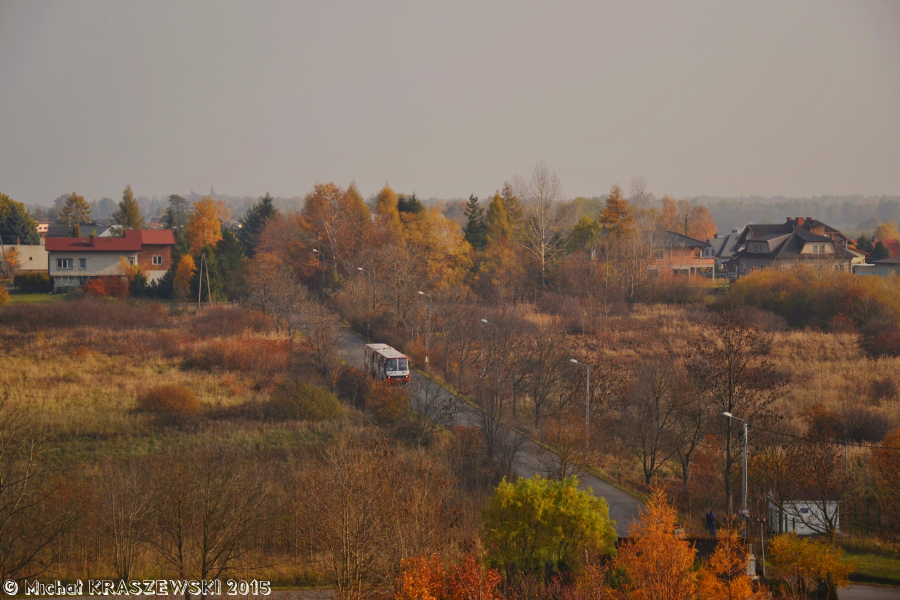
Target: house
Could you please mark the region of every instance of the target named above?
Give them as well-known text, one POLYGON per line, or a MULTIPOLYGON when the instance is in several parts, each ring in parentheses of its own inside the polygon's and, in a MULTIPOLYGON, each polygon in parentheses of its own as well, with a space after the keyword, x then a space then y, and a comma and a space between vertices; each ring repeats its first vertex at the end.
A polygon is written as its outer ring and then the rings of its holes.
POLYGON ((774 267, 778 268, 797 264, 813 264, 836 270, 850 272, 854 255, 847 250, 848 240, 841 232, 817 220, 807 217, 788 218, 784 224, 749 224, 740 235, 737 244, 737 250, 734 254, 737 259, 738 275, 744 275, 756 269, 774 267))
POLYGON ((883 277, 889 277, 897 275, 900 275, 900 257, 893 258, 887 258, 873 261, 872 265, 874 272, 873 274, 883 277))
POLYGON ((103 276, 119 276, 123 274, 120 264, 123 260, 132 265, 140 265, 149 283, 159 280, 172 265, 172 248, 175 243, 173 232, 169 230, 126 230, 123 237, 47 238, 45 245, 48 254, 49 274, 53 282, 54 291, 81 286, 91 278, 103 276))
POLYGON ((798 535, 816 535, 827 534, 831 530, 839 533, 839 498, 837 494, 802 490, 791 494, 788 498, 779 499, 775 493, 770 491, 767 495, 769 513, 768 520, 770 532, 777 534, 794 532, 798 535))
POLYGON ((709 273, 711 277, 717 261, 712 254, 712 247, 709 243, 682 235, 672 231, 662 231, 654 234, 650 242, 651 254, 647 269, 648 275, 661 277, 665 276, 680 275, 692 276, 709 273))
MULTIPOLYGON (((93 234, 100 237, 107 237, 111 235, 110 226, 96 222, 86 222, 84 223, 79 223, 79 229, 82 234, 88 235, 93 234)), ((61 224, 49 224, 43 238, 69 238, 73 236, 73 226, 61 224)))
POLYGON ((43 238, 45 237, 51 224, 49 221, 38 221, 37 224, 37 231, 40 237, 43 238))
POLYGON ((737 262, 735 256, 734 257, 742 230, 733 227, 731 234, 723 235, 716 234, 713 239, 708 240, 712 250, 712 256, 715 257, 717 269, 726 273, 737 273, 737 262))
MULTIPOLYGON (((35 245, 15 245, 3 244, 3 250, 7 253, 14 249, 18 254, 18 262, 17 271, 21 273, 40 272, 46 273, 48 269, 48 254, 43 244, 35 245)), ((3 273, 7 272, 6 258, 6 254, 0 254, 0 259, 3 263, 2 268, 3 273)))

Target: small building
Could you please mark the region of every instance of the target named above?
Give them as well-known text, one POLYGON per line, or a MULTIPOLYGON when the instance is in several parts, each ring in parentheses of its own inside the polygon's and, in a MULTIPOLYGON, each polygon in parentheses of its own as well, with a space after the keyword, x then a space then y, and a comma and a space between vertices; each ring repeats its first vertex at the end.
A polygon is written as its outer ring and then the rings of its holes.
POLYGON ((722 235, 716 234, 714 238, 708 240, 712 250, 712 255, 714 259, 715 257, 717 270, 729 276, 736 276, 737 270, 737 262, 735 256, 738 247, 738 243, 743 229, 733 228, 731 233, 727 235, 722 235))
MULTIPOLYGON (((43 244, 33 245, 29 245, 15 244, 17 245, 3 244, 3 250, 7 253, 14 249, 18 254, 18 262, 17 271, 21 273, 44 272, 48 272, 48 254, 43 244)), ((3 272, 7 272, 8 268, 6 264, 6 254, 0 254, 0 261, 4 261, 2 267, 3 272)))
POLYGON ((896 258, 887 258, 873 261, 871 265, 873 268, 874 274, 883 277, 888 277, 900 275, 900 257, 896 258))
POLYGON ((662 231, 654 234, 651 241, 651 255, 648 262, 647 271, 650 276, 662 277, 678 275, 691 276, 705 274, 712 277, 717 262, 712 253, 712 247, 709 243, 699 240, 671 231, 662 231))
POLYGON ((55 291, 79 287, 95 277, 122 275, 121 261, 140 266, 148 281, 152 282, 160 279, 172 265, 172 248, 175 243, 173 232, 169 230, 145 230, 126 230, 123 237, 47 238, 45 245, 48 254, 49 274, 55 291))
POLYGON ((793 533, 802 536, 827 534, 832 527, 835 532, 839 532, 839 497, 833 493, 823 493, 812 491, 799 490, 779 502, 777 495, 771 491, 767 494, 769 531, 774 534, 793 533))

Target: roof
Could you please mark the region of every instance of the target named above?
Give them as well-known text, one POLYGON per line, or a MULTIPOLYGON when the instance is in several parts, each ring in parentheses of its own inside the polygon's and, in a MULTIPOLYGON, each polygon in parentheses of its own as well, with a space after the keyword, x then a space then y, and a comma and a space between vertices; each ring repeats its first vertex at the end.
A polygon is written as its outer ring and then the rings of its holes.
POLYGON ((667 248, 701 248, 710 247, 709 243, 699 240, 671 231, 666 230, 657 233, 654 242, 659 246, 667 248))
POLYGON ((891 258, 886 258, 872 261, 872 265, 883 264, 900 264, 900 257, 893 257, 891 258))
POLYGON ((171 230, 125 230, 125 237, 48 238, 45 244, 47 252, 139 252, 144 245, 175 245, 174 236, 171 230))
POLYGON ((741 236, 741 233, 732 233, 725 236, 719 236, 708 241, 713 251, 713 255, 719 258, 729 258, 734 255, 738 247, 738 242, 741 236))
POLYGON ((832 258, 852 258, 854 255, 845 249, 843 243, 834 243, 835 254, 803 254, 802 250, 806 243, 835 242, 836 238, 847 239, 841 232, 815 219, 789 219, 783 224, 748 224, 737 243, 737 250, 733 253, 740 257, 763 257, 773 259, 800 259, 819 260, 825 257, 832 258), (769 252, 763 253, 747 251, 747 241, 767 242, 769 252), (813 233, 814 229, 819 230, 825 234, 813 233))
POLYGON ((890 258, 895 258, 900 257, 900 241, 893 239, 883 239, 880 240, 888 251, 890 258))
POLYGON ((407 356, 386 344, 377 343, 375 344, 367 344, 366 347, 376 353, 381 355, 386 358, 407 358, 407 356))

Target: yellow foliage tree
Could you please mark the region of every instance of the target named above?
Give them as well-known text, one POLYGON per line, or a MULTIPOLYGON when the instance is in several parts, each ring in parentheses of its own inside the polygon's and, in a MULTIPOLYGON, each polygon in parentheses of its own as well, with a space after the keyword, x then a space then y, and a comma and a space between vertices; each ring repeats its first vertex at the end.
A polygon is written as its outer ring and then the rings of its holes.
POLYGON ((176 269, 175 278, 173 284, 174 292, 177 298, 183 301, 187 299, 190 293, 190 285, 196 266, 192 257, 188 255, 184 255, 180 259, 176 269))
POLYGON ((402 241, 403 233, 399 210, 399 199, 397 195, 387 183, 376 196, 375 212, 376 222, 377 222, 388 228, 396 241, 402 241))
POLYGON ((834 590, 849 585, 848 577, 854 568, 854 563, 845 559, 843 549, 809 539, 797 537, 795 533, 774 537, 769 544, 769 559, 782 581, 782 593, 786 598, 806 599, 809 593, 815 591, 820 580, 826 585, 829 598, 834 590))
POLYGON ((199 202, 195 202, 187 223, 185 227, 185 232, 193 255, 197 255, 207 245, 213 246, 222 239, 221 224, 216 203, 212 198, 206 197, 199 202))
POLYGON ((898 232, 897 226, 893 223, 885 223, 878 225, 873 235, 873 239, 878 240, 883 240, 887 239, 892 240, 900 240, 900 232, 898 232))
POLYGON ((624 573, 629 581, 624 586, 629 598, 635 600, 687 600, 693 598, 697 590, 697 576, 693 569, 696 550, 682 537, 675 534, 677 515, 675 508, 669 504, 663 491, 657 489, 652 494, 647 506, 630 530, 630 539, 621 546, 615 563, 624 573))
POLYGON ((14 278, 20 267, 21 259, 19 250, 16 248, 11 248, 6 253, 5 261, 6 265, 7 275, 10 280, 14 278))

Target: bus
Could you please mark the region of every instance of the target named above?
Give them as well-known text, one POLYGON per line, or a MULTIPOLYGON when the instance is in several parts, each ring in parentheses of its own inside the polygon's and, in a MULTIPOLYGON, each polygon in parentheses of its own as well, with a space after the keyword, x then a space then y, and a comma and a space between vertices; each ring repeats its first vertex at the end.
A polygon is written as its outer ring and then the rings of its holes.
POLYGON ((374 378, 400 384, 408 383, 410 379, 409 358, 400 352, 386 344, 380 343, 365 344, 365 369, 374 378))

